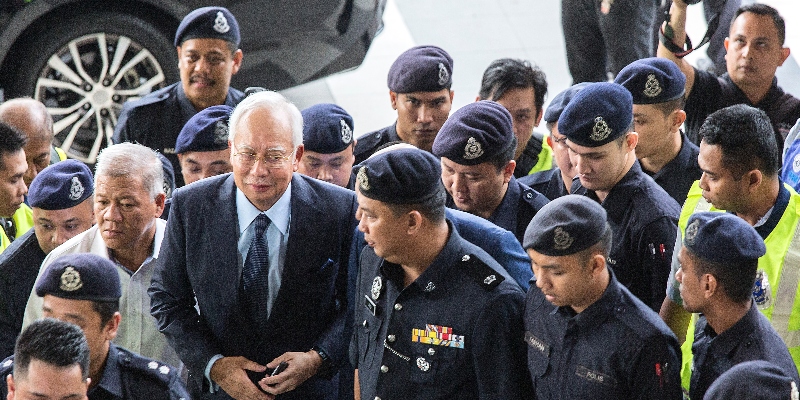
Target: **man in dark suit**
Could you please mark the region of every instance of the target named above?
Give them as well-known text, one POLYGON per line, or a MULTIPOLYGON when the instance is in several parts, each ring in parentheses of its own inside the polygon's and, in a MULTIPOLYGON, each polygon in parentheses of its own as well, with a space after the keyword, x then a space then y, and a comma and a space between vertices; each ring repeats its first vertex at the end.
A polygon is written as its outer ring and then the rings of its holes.
POLYGON ((204 398, 245 398, 318 399, 337 398, 337 382, 325 379, 344 358, 347 339, 342 337, 346 307, 347 263, 355 222, 356 199, 353 192, 293 172, 302 155, 302 118, 297 108, 277 93, 264 91, 248 96, 235 110, 230 119, 230 137, 232 173, 206 179, 174 193, 165 241, 150 291, 152 311, 161 329, 187 366, 195 384, 202 384, 204 398), (288 368, 274 376, 261 378, 285 361, 288 368))

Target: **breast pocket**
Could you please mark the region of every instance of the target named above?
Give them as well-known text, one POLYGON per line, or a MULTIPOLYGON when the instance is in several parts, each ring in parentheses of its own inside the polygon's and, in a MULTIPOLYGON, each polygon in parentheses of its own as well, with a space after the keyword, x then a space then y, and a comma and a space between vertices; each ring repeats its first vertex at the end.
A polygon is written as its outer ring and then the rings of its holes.
POLYGON ((529 331, 526 331, 525 336, 525 340, 528 347, 528 368, 532 378, 534 379, 543 377, 547 374, 550 363, 551 346, 547 342, 539 338, 529 331))
MULTIPOLYGON (((358 306, 361 309, 360 314, 361 318, 360 326, 357 327, 359 352, 359 365, 363 364, 365 368, 371 366, 374 362, 378 354, 382 354, 383 343, 378 341, 378 336, 382 323, 381 319, 375 316, 362 304, 358 306)), ((362 297, 362 302, 364 301, 362 297)))
POLYGON ((467 375, 470 367, 466 365, 465 349, 434 345, 425 345, 414 343, 414 350, 411 355, 409 380, 422 387, 426 387, 438 390, 456 385, 467 375))

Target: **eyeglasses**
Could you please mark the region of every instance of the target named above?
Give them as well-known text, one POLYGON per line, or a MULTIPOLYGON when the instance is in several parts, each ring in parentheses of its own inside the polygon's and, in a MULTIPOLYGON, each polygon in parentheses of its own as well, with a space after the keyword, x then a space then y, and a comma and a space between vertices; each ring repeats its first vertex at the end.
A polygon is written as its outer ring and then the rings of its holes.
POLYGON ((264 165, 268 168, 272 169, 283 168, 292 157, 295 151, 292 151, 288 156, 277 152, 265 155, 266 156, 257 156, 256 154, 249 152, 238 152, 233 155, 238 158, 240 164, 246 167, 251 167, 259 161, 263 161, 264 165))

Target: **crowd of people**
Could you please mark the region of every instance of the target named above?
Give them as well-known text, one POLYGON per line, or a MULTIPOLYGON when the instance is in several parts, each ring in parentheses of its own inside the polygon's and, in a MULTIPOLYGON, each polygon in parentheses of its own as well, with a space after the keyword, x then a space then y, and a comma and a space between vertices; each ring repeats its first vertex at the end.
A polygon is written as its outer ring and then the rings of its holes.
POLYGON ((241 91, 229 86, 244 57, 235 15, 223 7, 202 7, 186 15, 174 36, 182 80, 123 106, 110 146, 102 150, 93 171, 55 147, 52 116, 34 99, 13 99, 0 104, 0 372, 0 395, 7 398, 170 399, 663 399, 798 398, 800 342, 800 198, 787 174, 800 174, 795 137, 800 129, 800 101, 780 89, 774 72, 787 58, 784 21, 775 9, 759 3, 739 7, 722 28, 727 72, 719 76, 686 63, 686 2, 673 0, 667 18, 638 18, 628 27, 642 42, 628 48, 629 61, 610 53, 607 65, 585 63, 596 43, 574 39, 586 33, 598 40, 625 25, 612 19, 656 12, 657 2, 563 1, 565 15, 599 16, 598 33, 574 29, 567 51, 576 84, 553 97, 545 111, 546 75, 530 61, 502 58, 487 67, 475 102, 452 111, 454 59, 440 46, 416 46, 399 55, 388 71, 387 84, 396 122, 356 138, 353 118, 337 104, 317 104, 302 111, 279 93, 255 87, 241 91), (653 45, 653 25, 661 35, 656 58, 640 49, 653 45), (544 119, 547 133, 533 130, 544 119))

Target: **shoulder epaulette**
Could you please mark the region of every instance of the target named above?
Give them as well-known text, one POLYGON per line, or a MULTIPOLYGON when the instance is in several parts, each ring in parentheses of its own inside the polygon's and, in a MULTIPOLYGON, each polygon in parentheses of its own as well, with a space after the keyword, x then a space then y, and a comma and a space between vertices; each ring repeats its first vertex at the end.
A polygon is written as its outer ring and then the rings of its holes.
POLYGON ((461 264, 465 271, 485 289, 490 291, 497 287, 497 286, 506 279, 499 273, 481 260, 477 256, 470 254, 465 254, 461 259, 461 264))
POLYGON ((118 348, 118 356, 117 360, 121 369, 133 371, 154 378, 163 383, 165 387, 168 387, 171 380, 171 375, 176 374, 173 367, 163 363, 150 359, 144 357, 121 348, 118 348))

